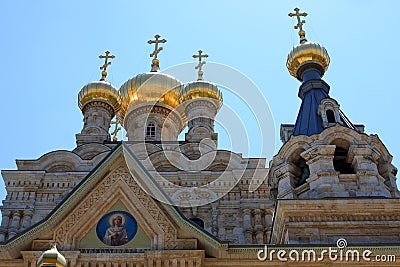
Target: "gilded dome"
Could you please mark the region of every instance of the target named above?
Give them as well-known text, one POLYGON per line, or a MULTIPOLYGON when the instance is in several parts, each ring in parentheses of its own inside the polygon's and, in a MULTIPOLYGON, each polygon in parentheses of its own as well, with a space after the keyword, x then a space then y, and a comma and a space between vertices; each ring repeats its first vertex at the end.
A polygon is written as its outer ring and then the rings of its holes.
POLYGON ((330 60, 327 50, 323 47, 316 43, 306 42, 294 47, 288 56, 286 65, 291 75, 301 81, 301 74, 306 69, 302 68, 308 64, 314 64, 318 67, 321 72, 321 78, 329 66, 330 60))
POLYGON ((160 72, 149 72, 147 73, 139 74, 126 82, 122 85, 119 91, 122 99, 122 104, 120 116, 123 121, 129 105, 139 105, 147 103, 151 103, 153 104, 158 103, 175 109, 181 102, 181 98, 182 82, 171 76, 160 72))
POLYGON ((67 263, 65 257, 59 252, 55 246, 52 247, 52 248, 46 251, 42 254, 38 260, 37 265, 38 267, 45 266, 50 266, 63 267, 67 266, 67 263))
POLYGON ((187 101, 192 99, 203 98, 208 98, 216 100, 218 105, 218 108, 221 107, 223 100, 222 94, 221 92, 215 84, 208 82, 199 80, 199 81, 189 83, 189 84, 185 86, 182 92, 182 101, 187 101))
POLYGON ((104 81, 94 81, 84 86, 80 91, 78 97, 78 104, 81 110, 82 110, 85 105, 91 102, 96 101, 104 102, 110 105, 113 109, 116 114, 121 108, 121 97, 120 97, 117 89, 111 83, 104 81))

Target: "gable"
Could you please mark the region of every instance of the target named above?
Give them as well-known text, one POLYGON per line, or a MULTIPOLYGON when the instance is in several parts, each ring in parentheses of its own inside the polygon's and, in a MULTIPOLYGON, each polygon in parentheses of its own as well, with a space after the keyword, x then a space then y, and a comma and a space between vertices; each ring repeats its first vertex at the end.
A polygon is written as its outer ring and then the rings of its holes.
MULTIPOLYGON (((137 220, 139 227, 150 241, 150 249, 157 250, 196 249, 198 244, 210 254, 216 254, 219 249, 225 250, 227 245, 195 225, 182 214, 177 208, 170 205, 171 201, 158 185, 132 152, 125 148, 126 144, 122 143, 118 146, 87 175, 46 218, 26 230, 20 234, 0 245, 0 259, 13 259, 20 258, 23 251, 30 252, 47 250, 50 245, 56 243, 59 249, 65 251, 82 250, 95 243, 87 242, 92 232, 103 216, 112 211, 114 207, 121 205, 137 220), (154 199, 150 196, 157 196, 161 201, 154 199), (137 185, 139 180, 141 186, 137 185)), ((112 251, 117 251, 111 246, 112 251)), ((139 243, 135 243, 138 248, 139 243)))
MULTIPOLYGON (((196 239, 179 239, 177 235, 178 231, 178 227, 163 209, 159 202, 155 200, 145 192, 136 182, 124 165, 120 164, 112 167, 113 171, 101 180, 85 197, 73 211, 69 213, 66 217, 56 228, 54 232, 53 239, 60 249, 67 250, 77 250, 83 247, 82 244, 86 246, 91 244, 95 247, 99 244, 100 238, 92 240, 97 242, 87 243, 89 234, 93 235, 93 230, 101 223, 101 219, 111 211, 118 211, 125 212, 133 217, 137 222, 138 228, 147 239, 151 240, 148 249, 163 249, 196 248, 196 239), (119 204, 120 208, 116 208, 119 204)), ((102 246, 107 245, 103 242, 102 246)))

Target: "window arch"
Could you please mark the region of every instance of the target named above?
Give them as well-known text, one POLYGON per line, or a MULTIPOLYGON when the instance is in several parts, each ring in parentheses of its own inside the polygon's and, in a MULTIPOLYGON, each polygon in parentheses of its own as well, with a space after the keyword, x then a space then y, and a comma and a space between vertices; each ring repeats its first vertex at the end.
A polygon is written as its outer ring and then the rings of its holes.
POLYGON ((322 102, 319 104, 318 111, 318 115, 321 117, 324 128, 333 126, 337 123, 342 124, 342 122, 340 116, 340 107, 336 100, 335 100, 331 98, 326 98, 320 101, 322 102))
POLYGON ((151 122, 147 124, 146 129, 146 137, 156 137, 156 126, 154 122, 151 122))

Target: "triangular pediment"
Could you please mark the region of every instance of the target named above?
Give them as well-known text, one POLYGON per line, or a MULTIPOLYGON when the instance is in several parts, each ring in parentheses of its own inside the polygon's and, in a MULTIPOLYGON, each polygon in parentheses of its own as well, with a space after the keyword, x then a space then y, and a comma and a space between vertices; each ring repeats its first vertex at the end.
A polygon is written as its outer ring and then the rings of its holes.
MULTIPOLYGON (((109 223, 109 214, 113 212, 123 217, 126 222, 130 220, 135 220, 137 225, 151 241, 149 249, 171 249, 182 248, 191 244, 194 249, 196 245, 196 239, 185 240, 184 245, 179 239, 177 235, 178 231, 177 226, 170 217, 157 200, 155 200, 140 187, 122 162, 117 161, 113 166, 112 171, 97 184, 82 200, 79 204, 57 227, 54 234, 54 239, 60 248, 71 250, 79 249, 82 239, 91 231, 100 224, 109 223), (119 201, 124 208, 114 208, 119 201)), ((101 233, 97 240, 92 241, 99 241, 101 238, 101 233)), ((99 242, 93 242, 94 245, 99 242)))
MULTIPOLYGON (((0 245, 0 258, 16 257, 23 250, 43 250, 48 248, 51 243, 56 243, 60 250, 67 251, 89 249, 102 249, 106 248, 113 249, 147 249, 151 250, 190 249, 197 249, 199 242, 204 247, 223 247, 227 246, 192 223, 175 207, 168 204, 170 200, 133 154, 125 149, 122 143, 108 155, 44 220, 33 226, 20 235, 0 245), (104 224, 110 225, 110 219, 113 214, 121 214, 132 217, 137 222, 137 231, 134 235, 129 237, 126 243, 115 245, 107 245, 104 241, 104 224), (103 232, 99 235, 95 230, 103 223, 103 232), (156 200, 153 196, 158 196, 156 200)), ((132 231, 131 224, 127 230, 132 231)))

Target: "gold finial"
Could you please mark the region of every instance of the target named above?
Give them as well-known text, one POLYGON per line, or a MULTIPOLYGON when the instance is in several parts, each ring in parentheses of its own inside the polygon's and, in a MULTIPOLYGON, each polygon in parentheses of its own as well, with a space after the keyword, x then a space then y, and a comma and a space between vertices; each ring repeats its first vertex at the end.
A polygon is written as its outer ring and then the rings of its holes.
POLYGON ((163 49, 163 47, 158 47, 158 44, 161 43, 165 43, 168 41, 165 39, 159 39, 161 36, 157 34, 157 35, 153 36, 155 37, 155 40, 150 40, 149 39, 148 44, 155 44, 155 49, 150 55, 150 57, 153 57, 152 64, 152 70, 150 71, 154 72, 159 70, 159 60, 157 59, 158 55, 163 49))
POLYGON ((306 17, 308 14, 304 12, 303 13, 299 13, 299 8, 296 7, 294 10, 296 13, 289 13, 288 15, 289 17, 293 17, 293 16, 297 17, 297 21, 298 21, 297 25, 294 26, 294 29, 299 29, 300 43, 302 44, 306 42, 307 42, 307 40, 305 36, 305 32, 302 28, 306 21, 304 20, 300 20, 300 17, 306 17))
POLYGON ((202 66, 207 63, 204 61, 202 61, 202 58, 208 58, 208 56, 207 54, 203 55, 202 52, 203 52, 202 50, 198 50, 198 55, 194 55, 191 57, 200 59, 198 64, 195 68, 196 69, 198 69, 198 80, 203 80, 202 74, 203 76, 202 66))
POLYGON ((115 121, 112 121, 111 124, 115 124, 115 128, 113 132, 111 134, 113 137, 113 141, 116 142, 118 141, 117 133, 118 135, 118 133, 121 129, 121 127, 119 127, 120 123, 120 119, 119 116, 116 116, 115 119, 115 121))
POLYGON ((109 56, 110 52, 106 50, 105 55, 100 55, 99 58, 101 59, 105 59, 105 63, 100 68, 101 71, 102 69, 102 78, 99 80, 104 81, 106 80, 107 72, 106 70, 109 65, 111 65, 111 62, 108 62, 108 59, 113 59, 116 57, 113 55, 109 56))

